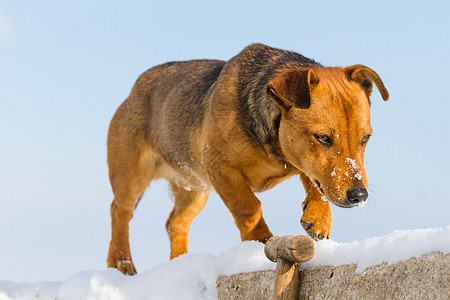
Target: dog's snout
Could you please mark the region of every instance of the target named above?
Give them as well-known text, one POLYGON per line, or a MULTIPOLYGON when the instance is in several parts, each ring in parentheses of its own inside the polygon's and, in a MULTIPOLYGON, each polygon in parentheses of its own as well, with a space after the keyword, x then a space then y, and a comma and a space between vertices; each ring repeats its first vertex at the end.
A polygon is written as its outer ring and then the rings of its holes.
POLYGON ((366 201, 368 197, 368 193, 367 189, 363 188, 358 188, 354 189, 347 191, 347 198, 350 203, 355 205, 360 203, 366 201))

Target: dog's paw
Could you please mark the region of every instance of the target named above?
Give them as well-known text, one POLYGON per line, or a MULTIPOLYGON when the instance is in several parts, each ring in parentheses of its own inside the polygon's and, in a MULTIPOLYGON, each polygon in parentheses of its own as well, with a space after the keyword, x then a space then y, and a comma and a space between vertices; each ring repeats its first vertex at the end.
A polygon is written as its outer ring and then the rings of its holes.
POLYGON ((253 240, 258 241, 265 244, 273 235, 270 231, 265 222, 262 218, 261 220, 255 228, 251 231, 244 235, 241 235, 241 239, 244 241, 245 240, 253 240))
POLYGON ((107 261, 108 268, 115 268, 125 275, 133 275, 137 274, 137 272, 133 262, 130 258, 116 258, 114 259, 110 257, 108 257, 108 263, 107 261))
POLYGON ((328 239, 331 233, 332 222, 332 218, 329 203, 328 201, 318 200, 317 202, 316 200, 312 201, 311 200, 303 203, 303 215, 300 222, 305 231, 315 240, 320 240, 324 238, 328 239))
POLYGON ((130 260, 119 260, 117 263, 117 269, 121 272, 126 275, 136 275, 137 273, 136 269, 132 261, 130 260))

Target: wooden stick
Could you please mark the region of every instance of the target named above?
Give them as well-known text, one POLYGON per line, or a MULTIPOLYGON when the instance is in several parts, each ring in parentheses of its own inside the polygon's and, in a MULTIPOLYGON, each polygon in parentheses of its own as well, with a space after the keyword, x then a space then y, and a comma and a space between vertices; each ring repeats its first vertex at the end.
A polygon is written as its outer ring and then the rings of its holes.
POLYGON ((314 242, 309 236, 290 236, 277 237, 273 237, 266 242, 265 249, 265 254, 269 260, 277 262, 275 286, 273 299, 298 299, 299 277, 299 269, 300 263, 312 259, 314 255, 314 242))

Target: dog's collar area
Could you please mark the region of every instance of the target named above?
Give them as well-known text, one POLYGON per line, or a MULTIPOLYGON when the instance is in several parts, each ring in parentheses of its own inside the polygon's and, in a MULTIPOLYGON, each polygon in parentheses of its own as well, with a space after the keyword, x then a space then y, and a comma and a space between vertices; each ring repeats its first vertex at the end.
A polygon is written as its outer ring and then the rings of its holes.
POLYGON ((281 159, 281 161, 284 165, 284 169, 288 170, 291 169, 297 169, 297 168, 288 162, 283 159, 281 159))
POLYGON ((266 144, 263 146, 264 150, 267 154, 268 157, 271 157, 276 158, 277 161, 282 164, 285 170, 298 170, 298 168, 293 165, 286 160, 279 145, 279 143, 278 142, 276 146, 270 144, 266 144))

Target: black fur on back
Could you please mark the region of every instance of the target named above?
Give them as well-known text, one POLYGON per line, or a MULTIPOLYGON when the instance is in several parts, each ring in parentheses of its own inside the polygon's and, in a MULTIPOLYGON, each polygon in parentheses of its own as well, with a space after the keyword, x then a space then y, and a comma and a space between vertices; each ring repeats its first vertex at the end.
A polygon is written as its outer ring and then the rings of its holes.
POLYGON ((281 115, 279 109, 267 93, 267 85, 270 80, 284 71, 291 69, 311 67, 320 67, 320 64, 295 52, 272 48, 262 44, 252 44, 242 51, 242 67, 239 74, 239 99, 242 110, 239 116, 239 120, 243 129, 251 141, 262 147, 267 145, 272 153, 279 157, 282 157, 278 139, 278 132, 281 115))

